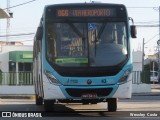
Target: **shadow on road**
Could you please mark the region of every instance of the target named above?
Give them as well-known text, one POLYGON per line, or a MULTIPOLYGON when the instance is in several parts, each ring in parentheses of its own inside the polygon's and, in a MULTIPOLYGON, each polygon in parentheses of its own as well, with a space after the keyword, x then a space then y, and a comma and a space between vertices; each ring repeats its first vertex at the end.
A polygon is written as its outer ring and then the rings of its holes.
MULTIPOLYGON (((53 112, 45 112, 43 106, 37 106, 33 104, 6 104, 2 105, 1 103, 0 107, 0 111, 2 112, 6 111, 13 112, 24 113, 29 112, 33 113, 37 112, 41 112, 43 117, 88 117, 101 116, 106 117, 114 115, 112 114, 114 113, 102 110, 97 110, 95 109, 91 111, 91 109, 85 109, 85 112, 84 109, 77 109, 75 110, 68 107, 65 106, 67 105, 59 104, 55 104, 55 108, 53 112)), ((118 116, 118 111, 117 114, 118 116)))

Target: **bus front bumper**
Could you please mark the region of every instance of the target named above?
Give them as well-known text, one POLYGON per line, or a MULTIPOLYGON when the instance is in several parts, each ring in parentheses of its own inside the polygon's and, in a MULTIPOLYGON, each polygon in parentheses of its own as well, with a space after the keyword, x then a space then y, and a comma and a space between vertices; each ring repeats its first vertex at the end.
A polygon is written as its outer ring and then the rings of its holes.
POLYGON ((44 99, 97 99, 118 98, 131 98, 132 85, 132 81, 129 81, 125 83, 120 85, 116 85, 102 86, 62 86, 64 85, 58 86, 54 85, 50 85, 50 87, 44 88, 44 99), (45 92, 45 89, 47 89, 48 92, 45 92), (87 96, 86 97, 86 98, 83 97, 87 96))

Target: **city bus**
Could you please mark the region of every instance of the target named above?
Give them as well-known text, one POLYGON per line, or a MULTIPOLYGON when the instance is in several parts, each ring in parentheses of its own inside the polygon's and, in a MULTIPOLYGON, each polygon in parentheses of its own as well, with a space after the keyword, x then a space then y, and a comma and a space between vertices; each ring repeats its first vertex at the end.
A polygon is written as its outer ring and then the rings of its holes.
POLYGON ((136 28, 133 22, 133 19, 128 18, 126 7, 121 4, 93 3, 73 3, 71 4, 57 4, 45 6, 43 14, 34 39, 33 75, 35 89, 36 105, 44 105, 45 111, 54 111, 55 104, 60 103, 65 103, 76 102, 84 104, 96 104, 100 102, 104 102, 108 103, 106 109, 109 111, 117 111, 117 98, 131 98, 132 82, 132 64, 131 43, 130 38, 136 38, 136 28))

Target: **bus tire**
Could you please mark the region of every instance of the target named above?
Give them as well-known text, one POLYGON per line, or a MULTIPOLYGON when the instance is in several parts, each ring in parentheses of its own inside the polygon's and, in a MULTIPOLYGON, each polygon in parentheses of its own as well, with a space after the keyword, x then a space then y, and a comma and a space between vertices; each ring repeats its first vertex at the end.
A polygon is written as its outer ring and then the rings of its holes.
POLYGON ((90 103, 93 104, 97 104, 98 102, 98 100, 94 99, 95 100, 91 100, 90 103))
POLYGON ((89 100, 82 100, 82 104, 84 105, 88 105, 89 104, 89 100))
POLYGON ((54 108, 55 100, 44 100, 44 108, 46 112, 50 112, 54 111, 54 108))
POLYGON ((108 111, 111 112, 115 112, 117 109, 117 99, 115 98, 109 98, 108 101, 108 111))
POLYGON ((43 105, 43 98, 38 96, 37 93, 35 97, 36 97, 36 105, 43 105))
POLYGON ((99 102, 91 102, 91 104, 97 104, 99 102))

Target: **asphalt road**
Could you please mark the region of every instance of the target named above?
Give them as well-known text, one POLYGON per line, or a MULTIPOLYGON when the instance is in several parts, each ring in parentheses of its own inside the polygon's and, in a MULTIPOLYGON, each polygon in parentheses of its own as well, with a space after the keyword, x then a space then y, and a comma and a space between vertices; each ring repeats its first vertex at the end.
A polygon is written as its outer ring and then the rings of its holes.
MULTIPOLYGON (((35 104, 35 100, 33 99, 22 99, 13 98, 15 99, 0 98, 0 120, 9 115, 11 115, 12 119, 23 119, 20 117, 28 117, 24 119, 35 119, 34 116, 35 118, 37 114, 38 119, 43 120, 95 120, 112 120, 116 119, 121 120, 131 119, 141 120, 145 119, 152 120, 160 120, 160 85, 155 84, 157 85, 152 85, 152 92, 148 94, 136 94, 130 99, 118 99, 118 107, 117 112, 108 112, 107 109, 107 103, 100 103, 92 105, 72 104, 74 103, 66 104, 56 104, 55 111, 56 112, 49 113, 45 113, 44 110, 43 106, 36 106, 35 104)), ((10 119, 8 116, 6 119, 10 119)))
MULTIPOLYGON (((56 112, 49 113, 45 113, 43 107, 44 106, 36 106, 35 104, 35 100, 33 99, 0 99, 0 111, 3 112, 5 111, 13 113, 21 113, 19 114, 25 113, 28 115, 26 112, 36 113, 40 113, 42 117, 41 119, 47 117, 47 119, 51 119, 52 117, 65 120, 71 118, 71 119, 76 118, 76 120, 85 118, 89 119, 94 118, 91 120, 96 119, 104 119, 107 117, 112 117, 112 119, 113 120, 115 120, 113 118, 123 118, 128 119, 132 118, 133 119, 137 119, 141 118, 141 119, 145 118, 150 119, 152 118, 152 120, 160 119, 160 96, 158 95, 156 96, 133 96, 132 99, 119 99, 118 102, 118 107, 117 112, 109 112, 105 109, 107 109, 107 103, 100 103, 93 105, 85 105, 72 103, 68 104, 56 104, 55 111, 56 112)), ((18 114, 12 115, 16 118, 18 114)))

